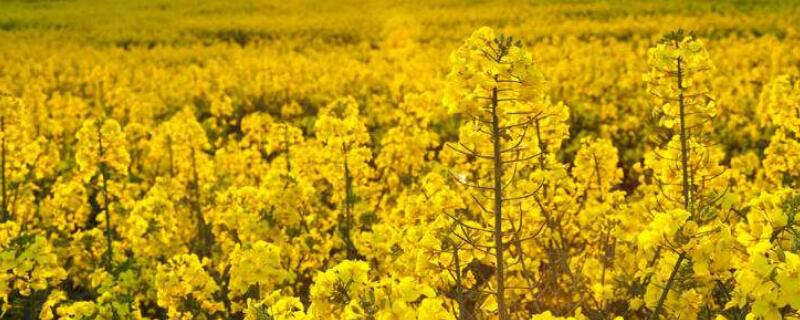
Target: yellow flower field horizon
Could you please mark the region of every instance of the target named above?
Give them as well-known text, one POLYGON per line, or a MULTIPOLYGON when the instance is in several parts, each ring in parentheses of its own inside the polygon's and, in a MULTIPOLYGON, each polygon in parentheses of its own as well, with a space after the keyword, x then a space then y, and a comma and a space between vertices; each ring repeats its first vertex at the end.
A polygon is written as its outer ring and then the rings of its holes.
POLYGON ((422 320, 553 319, 800 319, 800 49, 800 1, 474 1, 250 0, 214 1, 11 0, 0 2, 0 319, 417 319, 422 320))

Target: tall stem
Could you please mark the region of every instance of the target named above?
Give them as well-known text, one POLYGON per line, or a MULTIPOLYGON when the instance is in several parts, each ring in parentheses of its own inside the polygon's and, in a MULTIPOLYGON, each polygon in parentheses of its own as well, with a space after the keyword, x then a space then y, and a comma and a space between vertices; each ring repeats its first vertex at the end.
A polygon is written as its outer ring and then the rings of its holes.
POLYGON ((539 149, 539 157, 540 167, 543 171, 545 169, 546 161, 546 145, 542 139, 542 134, 541 129, 540 122, 539 118, 534 121, 539 149))
MULTIPOLYGON (((676 59, 677 67, 677 85, 678 91, 680 130, 679 135, 681 146, 682 189, 684 204, 684 208, 693 216, 692 194, 690 182, 688 141, 686 123, 686 116, 685 89, 682 84, 683 78, 682 60, 680 56, 676 59)), ((656 306, 649 319, 657 319, 660 312, 665 302, 667 296, 673 284, 683 261, 687 257, 681 252, 662 291, 656 306)))
POLYGON ((197 222, 198 240, 200 248, 197 250, 200 256, 204 257, 210 255, 212 238, 206 222, 204 218, 201 205, 200 186, 199 176, 197 168, 196 155, 195 147, 192 147, 190 153, 192 169, 192 188, 193 196, 192 207, 197 222))
POLYGON ((6 221, 10 219, 10 216, 8 208, 7 196, 6 161, 6 146, 5 117, 0 116, 0 131, 2 134, 2 139, 0 142, 0 179, 2 179, 2 208, 0 208, 2 211, 2 221, 6 221))
POLYGON ((665 286, 660 295, 656 307, 650 317, 651 320, 659 319, 657 318, 666 300, 666 298, 669 292, 678 272, 683 261, 686 257, 682 252, 678 257, 665 286))
POLYGON ((505 288, 503 235, 502 226, 502 221, 503 217, 502 213, 503 191, 502 179, 503 177, 503 164, 501 156, 501 152, 502 148, 500 138, 500 127, 498 113, 498 90, 495 86, 492 91, 491 112, 492 110, 492 134, 493 152, 494 174, 493 180, 494 184, 493 188, 494 194, 494 235, 496 262, 496 298, 498 306, 498 311, 499 319, 503 320, 507 319, 506 309, 504 295, 505 288))
POLYGON ((106 253, 106 261, 105 266, 107 271, 111 273, 113 266, 113 253, 112 240, 111 219, 108 186, 108 181, 107 166, 103 159, 104 158, 105 150, 103 143, 102 133, 98 127, 97 135, 98 133, 98 149, 100 160, 99 166, 102 182, 102 188, 104 200, 103 206, 106 216, 105 218, 106 224, 105 232, 107 248, 106 253))
POLYGON ((453 245, 453 256, 455 272, 456 292, 456 300, 458 304, 459 314, 458 312, 457 320, 465 320, 470 319, 466 316, 468 316, 463 294, 460 260, 459 256, 458 247, 457 245, 453 245))
POLYGON ((682 177, 684 204, 685 209, 692 213, 692 201, 691 186, 689 180, 690 173, 689 170, 689 158, 688 141, 685 117, 686 117, 686 106, 684 94, 685 89, 682 84, 683 77, 682 60, 679 56, 677 59, 677 84, 679 92, 679 107, 680 129, 681 154, 682 168, 682 177))
POLYGON ((353 220, 353 215, 354 197, 352 182, 352 178, 349 167, 347 153, 345 150, 344 163, 345 193, 344 220, 344 227, 342 231, 346 249, 347 259, 356 259, 355 249, 350 236, 350 232, 352 228, 353 220))
POLYGON ((288 131, 289 127, 288 123, 283 125, 284 137, 284 145, 286 160, 286 169, 287 175, 291 174, 292 167, 291 162, 291 158, 290 145, 288 131))
POLYGON ((172 146, 172 137, 168 135, 166 139, 168 153, 169 163, 169 171, 170 177, 174 177, 175 175, 174 160, 174 154, 172 146))

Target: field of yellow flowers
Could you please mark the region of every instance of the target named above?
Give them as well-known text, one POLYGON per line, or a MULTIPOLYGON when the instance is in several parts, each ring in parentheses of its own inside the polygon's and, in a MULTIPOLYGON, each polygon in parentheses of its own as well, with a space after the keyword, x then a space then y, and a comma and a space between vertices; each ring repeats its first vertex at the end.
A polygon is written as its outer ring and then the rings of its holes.
POLYGON ((0 2, 0 319, 295 319, 476 320, 499 319, 800 319, 800 1, 517 1, 209 0, 93 1, 8 0, 0 2))

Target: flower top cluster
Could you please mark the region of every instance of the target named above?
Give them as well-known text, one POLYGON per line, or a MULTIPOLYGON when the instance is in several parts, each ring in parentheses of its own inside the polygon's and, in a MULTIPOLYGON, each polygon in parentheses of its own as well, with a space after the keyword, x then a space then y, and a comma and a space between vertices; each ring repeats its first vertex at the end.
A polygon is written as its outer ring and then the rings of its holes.
POLYGON ((77 134, 78 145, 75 157, 81 175, 86 182, 97 173, 106 170, 105 175, 111 174, 119 176, 123 176, 127 175, 130 160, 130 156, 126 148, 126 142, 125 135, 118 122, 112 119, 103 120, 95 119, 91 119, 84 122, 77 134))
POLYGON ((710 94, 710 80, 715 68, 702 41, 695 38, 691 35, 686 35, 680 30, 669 34, 657 45, 648 51, 648 63, 652 69, 643 77, 648 86, 648 91, 660 99, 661 105, 653 110, 657 115, 661 115, 660 124, 667 128, 677 128, 681 123, 681 117, 685 117, 683 127, 687 128, 706 127, 710 124, 710 118, 716 115, 717 111, 716 104, 710 94))
POLYGON ((510 112, 521 112, 531 108, 525 101, 539 100, 546 91, 546 83, 543 75, 533 62, 532 54, 524 49, 521 41, 515 41, 511 38, 495 34, 494 30, 488 27, 482 27, 471 35, 462 46, 452 53, 450 57, 451 70, 448 76, 449 85, 445 95, 445 103, 451 112, 456 113, 465 112, 475 114, 494 99, 503 102, 501 113, 510 112))

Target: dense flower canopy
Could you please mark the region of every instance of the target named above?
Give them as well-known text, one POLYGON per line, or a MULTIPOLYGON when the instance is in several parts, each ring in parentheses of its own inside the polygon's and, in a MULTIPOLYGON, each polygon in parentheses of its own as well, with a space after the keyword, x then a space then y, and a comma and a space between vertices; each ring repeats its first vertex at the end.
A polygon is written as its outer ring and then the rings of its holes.
POLYGON ((354 2, 243 0, 229 1, 98 2, 78 1, 0 1, 0 222, 0 319, 380 319, 384 320, 637 319, 800 319, 800 58, 796 3, 701 3, 570 1, 522 2, 354 2))

